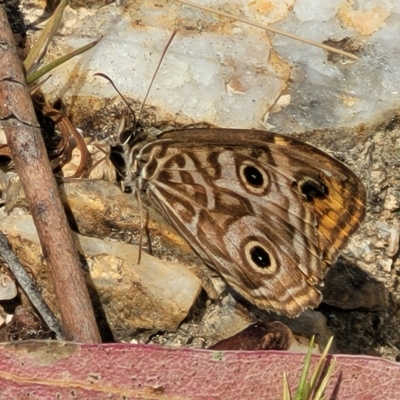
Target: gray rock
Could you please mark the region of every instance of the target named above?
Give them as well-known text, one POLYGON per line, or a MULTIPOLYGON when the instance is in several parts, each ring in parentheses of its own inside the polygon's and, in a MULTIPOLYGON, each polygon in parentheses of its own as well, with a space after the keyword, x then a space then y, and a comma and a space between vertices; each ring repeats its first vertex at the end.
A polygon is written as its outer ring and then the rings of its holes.
POLYGON ((347 262, 343 259, 339 259, 337 263, 330 269, 326 277, 325 285, 321 290, 323 294, 323 302, 329 305, 341 308, 347 310, 362 308, 367 309, 386 309, 388 306, 388 291, 383 282, 379 281, 369 273, 351 263, 347 262))

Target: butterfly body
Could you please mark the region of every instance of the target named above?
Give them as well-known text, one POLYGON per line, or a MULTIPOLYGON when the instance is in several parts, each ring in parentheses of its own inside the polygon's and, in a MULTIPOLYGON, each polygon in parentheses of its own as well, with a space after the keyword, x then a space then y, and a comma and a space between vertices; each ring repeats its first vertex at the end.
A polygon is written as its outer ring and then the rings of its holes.
POLYGON ((165 133, 150 141, 137 140, 125 142, 126 183, 134 188, 136 195, 145 196, 162 213, 207 264, 218 272, 232 288, 258 307, 295 316, 306 308, 318 306, 322 298, 317 286, 322 284, 326 268, 333 262, 351 234, 357 229, 365 214, 365 189, 356 175, 340 162, 314 147, 289 137, 265 131, 235 129, 188 129, 165 133))

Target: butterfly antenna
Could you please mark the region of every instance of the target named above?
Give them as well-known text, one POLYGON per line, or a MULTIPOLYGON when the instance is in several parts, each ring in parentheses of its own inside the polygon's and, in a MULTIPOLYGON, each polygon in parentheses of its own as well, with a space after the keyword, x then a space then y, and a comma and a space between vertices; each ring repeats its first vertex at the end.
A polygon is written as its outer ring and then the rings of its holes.
MULTIPOLYGON (((139 119, 143 110, 145 104, 149 95, 151 89, 157 75, 168 49, 170 46, 178 30, 174 30, 164 49, 152 78, 149 86, 145 96, 141 104, 138 115, 138 119, 139 119)), ((136 127, 136 121, 135 119, 134 128, 135 129, 136 127)))
MULTIPOLYGON (((174 30, 164 49, 152 78, 149 86, 145 96, 141 104, 137 119, 135 113, 125 98, 113 82, 106 74, 102 73, 95 73, 94 76, 98 76, 103 78, 109 81, 115 90, 122 99, 131 113, 134 119, 133 130, 131 131, 135 132, 137 125, 139 119, 143 110, 146 101, 148 97, 153 84, 162 63, 169 47, 171 44, 178 30, 174 30)), ((142 251, 143 241, 144 224, 143 211, 143 206, 141 197, 139 191, 135 187, 135 197, 137 198, 140 215, 140 233, 139 242, 138 257, 137 261, 140 265, 142 251)))
MULTIPOLYGON (((135 118, 134 124, 133 131, 135 131, 138 119, 140 119, 141 114, 148 97, 153 84, 160 68, 167 52, 167 51, 171 44, 178 30, 174 30, 163 51, 155 71, 152 78, 145 96, 141 104, 138 115, 137 119, 135 118)), ((140 213, 140 230, 139 245, 138 258, 137 263, 140 264, 142 251, 143 239, 144 226, 143 211, 142 203, 140 194, 137 196, 140 213)))
POLYGON ((169 47, 171 44, 178 30, 174 30, 171 36, 164 49, 156 69, 154 73, 147 91, 145 96, 142 102, 139 111, 137 118, 134 111, 124 96, 119 90, 114 83, 110 77, 103 73, 99 72, 94 74, 94 76, 98 76, 104 78, 110 83, 121 98, 129 110, 133 118, 134 123, 133 126, 133 131, 134 133, 137 126, 138 120, 140 117, 144 107, 155 79, 169 47))
POLYGON ((136 128, 137 120, 134 110, 133 110, 128 102, 123 95, 116 86, 110 77, 109 78, 106 74, 99 72, 100 73, 95 73, 94 76, 99 76, 107 80, 112 85, 114 89, 118 94, 121 98, 131 113, 132 117, 133 116, 134 121, 134 125, 136 128))

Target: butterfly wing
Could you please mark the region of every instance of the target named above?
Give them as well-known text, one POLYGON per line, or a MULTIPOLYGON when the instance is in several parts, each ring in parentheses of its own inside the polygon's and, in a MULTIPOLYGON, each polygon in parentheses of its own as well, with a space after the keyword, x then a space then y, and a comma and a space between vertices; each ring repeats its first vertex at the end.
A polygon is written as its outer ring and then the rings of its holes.
POLYGON ((284 136, 262 131, 236 130, 196 130, 168 132, 153 142, 143 146, 137 158, 143 162, 140 167, 140 187, 145 190, 150 199, 209 266, 217 270, 230 286, 255 305, 294 316, 306 308, 317 306, 322 298, 315 285, 322 283, 326 264, 332 262, 350 234, 357 228, 364 214, 364 190, 358 178, 343 164, 311 146, 284 136))

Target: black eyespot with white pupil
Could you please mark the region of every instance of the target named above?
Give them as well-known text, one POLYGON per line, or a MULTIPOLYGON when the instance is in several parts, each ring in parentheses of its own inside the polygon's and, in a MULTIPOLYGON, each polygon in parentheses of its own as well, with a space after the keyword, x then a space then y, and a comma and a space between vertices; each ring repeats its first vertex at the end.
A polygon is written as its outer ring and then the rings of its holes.
POLYGON ((278 269, 278 265, 275 257, 272 251, 266 246, 257 240, 252 240, 245 244, 244 251, 245 257, 249 266, 255 271, 259 273, 265 274, 269 274, 274 275, 278 269))
POLYGON ((242 162, 239 168, 239 178, 242 184, 247 191, 251 193, 258 194, 265 194, 265 192, 268 187, 270 181, 267 173, 264 169, 250 161, 242 162))
POLYGON ((264 179, 262 173, 256 167, 249 165, 248 165, 243 169, 243 173, 246 179, 247 183, 255 187, 262 187, 264 182, 264 179))
POLYGON ((255 246, 250 249, 250 255, 252 260, 258 267, 263 268, 267 268, 271 266, 271 260, 269 255, 262 247, 258 246, 255 246))

